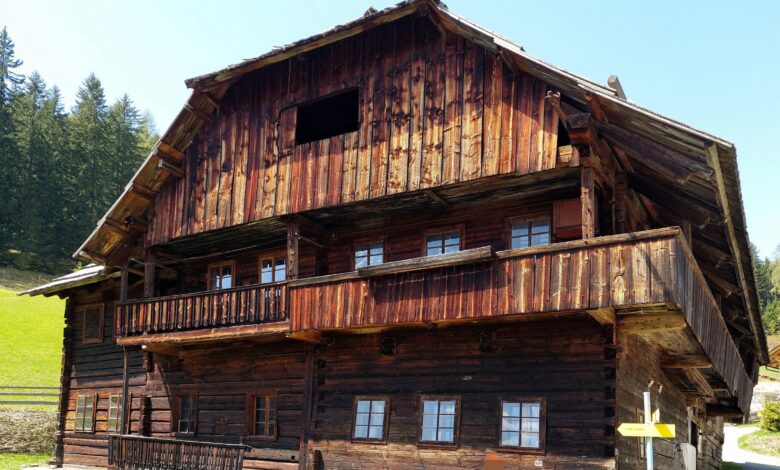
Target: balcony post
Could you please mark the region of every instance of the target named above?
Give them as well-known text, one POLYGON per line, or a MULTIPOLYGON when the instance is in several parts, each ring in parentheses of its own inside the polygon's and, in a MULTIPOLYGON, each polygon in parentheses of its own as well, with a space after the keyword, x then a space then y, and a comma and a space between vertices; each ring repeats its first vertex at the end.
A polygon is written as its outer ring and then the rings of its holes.
POLYGON ((587 159, 584 159, 581 171, 581 195, 582 217, 582 239, 589 239, 595 237, 595 201, 594 182, 593 169, 587 163, 587 159))
POLYGON ((299 239, 299 222, 297 217, 293 217, 288 221, 287 228, 287 279, 293 280, 298 278, 299 239))
POLYGON ((126 260, 123 264, 122 267, 120 281, 120 302, 123 303, 128 300, 128 287, 129 265, 129 261, 126 260))
POLYGON ((614 200, 613 211, 614 224, 613 229, 613 234, 624 233, 628 232, 627 221, 627 186, 626 175, 624 171, 617 171, 615 175, 614 200))
POLYGON ((154 297, 155 287, 155 277, 156 259, 154 250, 150 247, 146 252, 146 256, 144 270, 144 297, 149 298, 154 297))

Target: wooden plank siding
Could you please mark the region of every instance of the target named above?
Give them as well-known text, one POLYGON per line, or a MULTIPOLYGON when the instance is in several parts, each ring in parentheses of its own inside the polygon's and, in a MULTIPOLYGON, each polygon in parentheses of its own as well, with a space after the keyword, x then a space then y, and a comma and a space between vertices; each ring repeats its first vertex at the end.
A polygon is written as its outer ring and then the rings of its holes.
POLYGON ((590 310, 607 307, 619 308, 648 304, 672 304, 684 314, 690 328, 743 409, 748 409, 751 396, 752 382, 705 281, 678 229, 671 228, 499 252, 495 260, 373 277, 343 275, 334 280, 328 277, 296 281, 289 286, 291 331, 314 330, 330 330, 496 318, 504 316, 590 310))
POLYGON ((249 74, 230 86, 212 120, 203 127, 186 152, 183 178, 169 178, 161 188, 153 207, 145 244, 156 245, 178 237, 287 214, 498 175, 525 174, 555 168, 558 125, 556 116, 544 98, 548 85, 525 74, 511 71, 499 56, 474 43, 434 27, 429 19, 408 17, 249 74), (359 88, 359 130, 318 141, 295 146, 295 105, 351 87, 359 88))

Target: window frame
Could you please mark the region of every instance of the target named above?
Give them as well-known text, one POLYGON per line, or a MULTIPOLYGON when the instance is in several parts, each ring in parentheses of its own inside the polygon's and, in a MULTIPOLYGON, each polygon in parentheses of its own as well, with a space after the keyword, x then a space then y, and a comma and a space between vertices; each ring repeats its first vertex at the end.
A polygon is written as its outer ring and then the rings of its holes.
POLYGON ((310 100, 299 102, 285 109, 294 109, 295 120, 293 130, 293 135, 291 139, 293 145, 297 146, 309 144, 315 144, 321 141, 359 131, 362 124, 360 106, 362 94, 361 86, 350 86, 344 88, 310 100), (305 139, 300 136, 301 130, 301 113, 302 108, 306 109, 324 101, 346 95, 352 93, 357 93, 356 125, 354 129, 346 130, 345 131, 316 138, 309 138, 305 139))
MULTIPOLYGON (((496 441, 497 449, 502 452, 507 452, 527 454, 545 454, 546 450, 546 431, 547 409, 547 400, 543 397, 511 396, 507 397, 501 397, 498 399, 497 418, 497 436, 496 441), (503 428, 503 407, 504 403, 540 403, 539 430, 539 447, 508 446, 501 443, 503 428)), ((521 431, 519 431, 522 435, 522 412, 520 418, 521 431)))
POLYGON ((104 338, 104 329, 105 303, 94 303, 92 304, 88 304, 80 307, 80 313, 82 321, 82 335, 81 340, 82 344, 98 344, 103 342, 104 338), (97 337, 93 337, 87 338, 87 311, 95 308, 99 309, 99 333, 97 337))
POLYGON ((261 286, 267 286, 281 283, 287 281, 287 252, 280 250, 278 251, 268 252, 258 256, 257 273, 258 277, 257 280, 257 284, 261 286), (262 270, 263 262, 269 260, 270 260, 272 265, 272 271, 273 281, 269 283, 262 283, 262 270), (278 259, 284 259, 285 265, 285 279, 279 282, 276 278, 276 273, 275 264, 278 259))
POLYGON ((107 426, 106 427, 106 431, 109 433, 121 433, 122 403, 122 394, 113 393, 108 395, 108 403, 106 419, 107 426), (116 405, 116 411, 115 424, 115 429, 111 429, 111 424, 112 420, 111 415, 112 405, 111 407, 111 402, 114 398, 117 400, 116 405))
POLYGON ((463 251, 465 248, 465 224, 459 224, 455 225, 440 227, 424 230, 421 246, 421 257, 440 256, 446 253, 441 253, 437 255, 427 255, 427 237, 435 235, 443 235, 454 232, 458 232, 459 236, 459 251, 463 251))
MULTIPOLYGON (((391 401, 389 396, 385 395, 358 395, 353 399, 352 416, 349 429, 351 442, 367 444, 377 444, 386 445, 387 441, 391 401), (364 438, 355 437, 354 434, 357 416, 357 407, 359 401, 379 401, 381 400, 385 402, 385 410, 383 418, 382 438, 377 439, 368 437, 364 438)), ((370 419, 370 410, 369 412, 369 421, 370 419)))
POLYGON ((174 437, 197 436, 198 428, 199 398, 198 393, 177 393, 174 397, 174 409, 172 413, 171 433, 174 437), (189 399, 195 405, 193 406, 194 412, 190 410, 191 417, 188 419, 188 423, 193 422, 192 431, 179 432, 179 422, 181 417, 182 407, 185 399, 189 399))
POLYGON ((96 422, 97 396, 96 394, 78 394, 76 397, 76 407, 75 411, 73 431, 77 433, 96 433, 96 422), (87 400, 91 400, 92 405, 91 414, 91 427, 87 429, 83 425, 86 415, 87 400), (79 401, 84 398, 84 408, 82 412, 82 427, 78 428, 79 416, 79 401))
MULTIPOLYGON (((417 443, 418 447, 438 449, 456 449, 459 447, 460 435, 461 408, 461 399, 460 395, 420 395, 418 402, 418 430, 417 443), (424 413, 424 401, 455 401, 455 411, 453 433, 453 440, 451 443, 436 441, 426 441, 422 440, 424 413)), ((437 432, 438 430, 438 422, 437 424, 437 432)), ((439 416, 437 411, 437 417, 439 416)))
POLYGON ((368 249, 368 264, 360 269, 364 269, 383 264, 387 262, 387 249, 386 236, 381 236, 383 237, 357 239, 352 242, 352 258, 351 260, 353 271, 359 269, 356 265, 356 253, 359 246, 366 246, 368 249), (378 264, 370 264, 370 248, 372 244, 375 245, 381 245, 382 249, 382 263, 378 264))
POLYGON ((551 213, 544 211, 540 211, 529 214, 507 218, 505 222, 505 245, 507 250, 525 250, 542 246, 546 246, 555 243, 555 240, 553 234, 553 218, 551 213), (530 238, 531 234, 529 232, 529 246, 524 248, 512 248, 512 226, 517 223, 527 222, 532 224, 534 220, 547 219, 548 221, 548 225, 549 243, 546 245, 530 245, 530 238))
MULTIPOLYGON (((207 267, 206 279, 207 291, 215 291, 224 290, 232 288, 237 287, 236 264, 236 260, 228 260, 226 261, 221 261, 217 262, 209 263, 207 267), (221 287, 217 288, 213 287, 210 283, 212 270, 218 267, 221 269, 226 266, 230 266, 231 270, 232 281, 232 285, 228 288, 221 287)), ((222 282, 220 279, 220 284, 222 282)))
MULTIPOLYGON (((279 395, 277 391, 264 391, 247 394, 247 399, 246 436, 254 440, 259 440, 272 442, 278 440, 279 428, 279 395), (256 399, 264 396, 267 404, 269 398, 273 398, 275 403, 274 408, 274 415, 273 436, 255 434, 256 423, 256 411, 257 413, 256 399)), ((271 429, 269 425, 268 410, 270 408, 266 408, 265 429, 267 430, 271 429)))

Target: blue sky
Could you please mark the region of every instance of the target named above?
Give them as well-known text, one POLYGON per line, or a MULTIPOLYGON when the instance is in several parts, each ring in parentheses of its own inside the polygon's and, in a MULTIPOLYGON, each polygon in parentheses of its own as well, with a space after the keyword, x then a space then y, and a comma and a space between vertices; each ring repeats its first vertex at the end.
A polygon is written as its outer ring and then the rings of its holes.
MULTIPOLYGON (((453 11, 524 46, 528 53, 602 83, 611 74, 618 74, 630 100, 736 143, 750 238, 765 256, 771 255, 780 242, 780 168, 772 143, 764 139, 778 133, 780 102, 780 26, 780 2, 692 1, 532 1, 449 0, 444 3, 453 11)), ((182 80, 264 53, 270 49, 319 32, 360 15, 370 6, 383 8, 396 2, 371 0, 311 1, 150 1, 0 1, 0 26, 5 25, 16 43, 17 57, 25 61, 23 72, 39 71, 47 83, 59 85, 69 107, 82 80, 93 71, 102 81, 111 100, 127 92, 139 108, 152 112, 159 129, 164 131, 189 94, 182 80)))

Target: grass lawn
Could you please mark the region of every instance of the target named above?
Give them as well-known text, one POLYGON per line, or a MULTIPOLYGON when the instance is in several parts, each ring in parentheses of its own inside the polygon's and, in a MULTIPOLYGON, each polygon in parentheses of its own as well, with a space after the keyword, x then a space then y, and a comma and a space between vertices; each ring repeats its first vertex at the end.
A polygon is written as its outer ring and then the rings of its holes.
POLYGON ((12 291, 0 289, 0 349, 3 353, 0 359, 0 386, 58 386, 61 363, 62 336, 64 324, 64 301, 56 297, 40 297, 18 296, 12 291))
POLYGON ((780 432, 771 432, 760 429, 752 433, 745 435, 739 438, 738 444, 741 449, 756 453, 771 456, 780 457, 780 432))
POLYGON ((52 458, 50 454, 28 454, 6 453, 0 453, 0 470, 17 470, 24 465, 33 465, 35 464, 42 465, 52 458))
POLYGON ((773 369, 768 369, 767 367, 763 366, 760 369, 759 375, 775 379, 780 380, 780 372, 777 371, 773 369))

